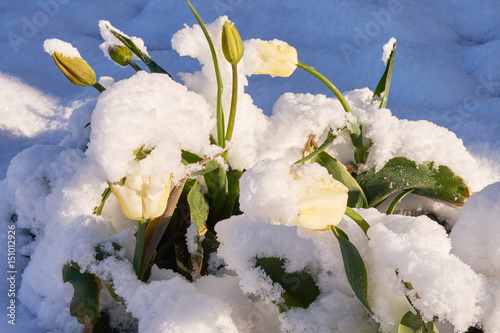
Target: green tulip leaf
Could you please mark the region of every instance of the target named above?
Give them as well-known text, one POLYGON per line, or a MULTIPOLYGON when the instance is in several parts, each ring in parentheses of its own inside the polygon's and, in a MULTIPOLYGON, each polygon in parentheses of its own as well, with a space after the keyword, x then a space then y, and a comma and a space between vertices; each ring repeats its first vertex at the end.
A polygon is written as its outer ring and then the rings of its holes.
POLYGON ((142 146, 136 149, 133 153, 135 157, 135 160, 140 161, 146 158, 154 149, 154 147, 150 149, 145 149, 145 145, 142 145, 142 146))
POLYGON ((331 228, 333 233, 337 239, 339 243, 344 264, 345 271, 350 285, 356 296, 367 309, 371 314, 372 312, 368 302, 368 284, 366 268, 362 259, 357 249, 349 240, 347 235, 338 227, 332 226, 331 228))
POLYGON ((146 54, 141 51, 133 42, 131 39, 108 27, 111 33, 135 54, 140 58, 149 69, 153 73, 158 73, 165 74, 170 77, 172 76, 154 61, 146 54))
POLYGON ((434 321, 427 323, 425 325, 426 330, 430 333, 439 333, 439 332, 436 326, 434 321))
POLYGON ((211 171, 204 174, 205 182, 208 189, 208 194, 210 201, 210 214, 209 219, 214 223, 223 219, 222 217, 225 208, 224 206, 228 198, 229 193, 229 189, 227 175, 225 170, 220 166, 219 167, 211 171))
POLYGON ((380 101, 380 108, 386 108, 387 103, 392 76, 394 63, 396 47, 396 43, 394 43, 386 67, 385 71, 376 88, 372 100, 375 101, 380 101))
POLYGON ((347 205, 350 207, 359 208, 368 208, 368 203, 364 193, 362 189, 356 181, 346 169, 344 166, 328 153, 323 151, 316 155, 311 159, 311 162, 315 162, 326 168, 330 175, 335 179, 339 181, 345 185, 349 189, 348 196, 348 201, 347 205))
POLYGON ((285 312, 294 307, 307 308, 310 304, 316 300, 320 293, 320 291, 310 274, 304 271, 289 273, 285 271, 284 266, 285 262, 284 259, 275 257, 264 257, 256 259, 256 267, 260 267, 270 278, 274 283, 278 283, 283 289, 282 297, 284 301, 276 305, 278 305, 280 312, 285 312))
POLYGON ((398 333, 423 333, 422 329, 423 323, 420 317, 416 314, 410 311, 408 311, 402 318, 399 325, 398 329, 398 333))
POLYGON ((74 293, 70 305, 70 312, 71 316, 75 317, 80 324, 84 325, 84 331, 92 332, 92 331, 96 324, 99 317, 99 303, 101 284, 100 279, 94 275, 89 273, 81 273, 77 265, 75 264, 68 264, 63 267, 62 276, 63 274, 63 281, 71 283, 74 289, 74 293))
POLYGON ((185 165, 199 163, 203 163, 203 169, 200 171, 195 174, 203 175, 216 169, 220 166, 218 162, 217 161, 212 159, 208 161, 197 155, 188 151, 183 150, 181 154, 182 159, 182 163, 185 165))
POLYGON ((414 191, 414 189, 410 189, 402 192, 393 200, 386 212, 386 215, 391 215, 393 212, 397 204, 406 196, 414 191))
POLYGON ((420 316, 410 311, 408 311, 402 318, 398 327, 398 333, 439 333, 439 332, 433 320, 432 322, 424 323, 420 316))
MULTIPOLYGON (((362 229, 366 236, 368 230, 370 226, 363 217, 351 208, 350 207, 346 207, 345 215, 346 215, 351 218, 354 222, 358 224, 358 226, 362 229)), ((336 228, 339 230, 341 229, 336 228)))
POLYGON ((196 224, 198 231, 199 235, 204 235, 207 230, 206 227, 206 222, 208 218, 208 214, 209 208, 208 204, 205 199, 203 194, 201 192, 197 181, 195 181, 188 194, 187 199, 190 210, 191 220, 196 224))
POLYGON ((414 189, 412 193, 430 198, 442 200, 460 206, 464 204, 468 197, 472 194, 469 188, 461 178, 455 174, 447 167, 442 165, 436 167, 434 162, 425 162, 418 165, 414 162, 402 157, 396 157, 388 161, 378 172, 373 168, 358 175, 356 179, 363 190, 368 201, 368 205, 372 207, 376 206, 386 199, 387 197, 396 192, 414 189))

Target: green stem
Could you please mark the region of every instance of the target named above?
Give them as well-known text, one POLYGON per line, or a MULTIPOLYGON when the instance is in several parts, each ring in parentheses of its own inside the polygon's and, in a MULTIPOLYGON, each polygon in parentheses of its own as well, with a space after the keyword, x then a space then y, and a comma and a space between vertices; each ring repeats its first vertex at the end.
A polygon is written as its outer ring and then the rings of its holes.
POLYGON ((331 131, 329 131, 327 137, 321 146, 319 147, 310 154, 295 162, 294 164, 302 164, 311 159, 326 149, 333 141, 336 137, 337 136, 333 135, 331 131))
POLYGON ((161 216, 150 220, 145 231, 144 239, 145 239, 144 251, 142 263, 140 270, 140 275, 144 277, 147 267, 152 259, 157 247, 169 224, 178 202, 187 179, 185 178, 173 189, 168 199, 166 210, 161 216))
POLYGON ((143 264, 145 245, 145 234, 147 223, 147 221, 143 219, 143 220, 139 221, 137 233, 136 238, 136 243, 133 260, 133 266, 136 273, 139 279, 142 280, 143 278, 141 270, 143 264))
MULTIPOLYGON (((355 159, 356 163, 365 163, 368 156, 368 151, 371 144, 371 140, 365 144, 362 134, 362 127, 359 121, 357 119, 352 125, 350 129, 350 133, 351 141, 355 149, 355 159)), ((297 62, 297 67, 301 68, 308 72, 317 78, 329 88, 334 94, 338 99, 345 111, 352 114, 352 111, 350 107, 344 97, 335 85, 319 72, 313 68, 303 63, 297 62)))
POLYGON ((225 148, 225 134, 224 115, 223 113, 222 102, 223 84, 220 72, 217 58, 215 49, 213 43, 209 34, 201 18, 188 0, 186 0, 188 4, 200 25, 207 41, 209 45, 213 60, 217 83, 217 115, 216 113, 217 121, 217 142, 220 147, 225 148))
POLYGON ((105 91, 106 89, 99 83, 97 82, 92 86, 96 89, 101 93, 105 91))
POLYGON ((138 72, 143 70, 132 60, 130 60, 128 64, 135 70, 138 72))
POLYGON ((324 76, 316 70, 313 68, 303 63, 299 62, 298 61, 297 67, 301 68, 308 72, 317 78, 329 88, 334 94, 338 99, 342 105, 345 111, 349 113, 353 113, 350 107, 344 97, 335 85, 324 76))
POLYGON ((226 139, 227 141, 231 141, 232 137, 235 120, 237 103, 238 89, 238 78, 237 65, 232 65, 232 95, 229 119, 228 120, 228 125, 226 135, 226 139))

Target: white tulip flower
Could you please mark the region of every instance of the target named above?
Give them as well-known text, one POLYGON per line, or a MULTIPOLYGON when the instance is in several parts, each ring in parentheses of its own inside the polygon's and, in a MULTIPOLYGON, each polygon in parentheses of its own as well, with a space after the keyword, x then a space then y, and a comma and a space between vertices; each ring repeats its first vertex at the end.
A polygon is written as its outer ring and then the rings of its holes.
POLYGON ((168 199, 170 194, 171 182, 171 176, 162 178, 156 177, 129 175, 126 179, 123 185, 117 184, 110 184, 111 190, 117 199, 124 215, 130 219, 139 221, 157 217, 163 214, 166 208, 168 199))
MULTIPOLYGON (((309 229, 320 230, 328 230, 332 226, 337 225, 342 219, 346 209, 348 197, 348 188, 340 182, 329 176, 320 178, 312 177, 308 177, 304 179, 305 187, 302 192, 296 200, 296 204, 300 212, 291 224, 309 229)), ((296 178, 301 176, 295 174, 296 178)))
POLYGON ((298 61, 298 56, 295 48, 283 42, 281 43, 261 42, 257 48, 258 59, 256 63, 255 74, 268 74, 272 76, 289 77, 297 67, 298 61))

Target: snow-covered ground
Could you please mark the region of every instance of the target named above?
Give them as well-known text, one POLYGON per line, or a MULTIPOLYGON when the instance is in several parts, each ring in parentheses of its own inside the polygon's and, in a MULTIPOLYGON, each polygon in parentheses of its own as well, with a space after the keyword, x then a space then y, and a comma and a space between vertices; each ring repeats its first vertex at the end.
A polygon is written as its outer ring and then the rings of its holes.
MULTIPOLYGON (((111 217, 101 231, 88 227, 100 221, 74 217, 95 203, 89 199, 93 194, 98 201, 103 188, 96 187, 80 188, 84 180, 96 184, 104 178, 114 182, 122 177, 127 162, 119 152, 111 157, 103 146, 110 137, 133 130, 134 118, 121 118, 110 94, 96 103, 99 93, 92 88, 77 87, 68 82, 42 47, 45 39, 56 38, 72 43, 100 77, 112 77, 116 82, 134 75, 133 68, 122 68, 105 58, 98 46, 103 42, 98 25, 99 20, 107 20, 120 30, 143 39, 150 55, 179 82, 185 81, 191 89, 204 96, 210 95, 196 84, 206 82, 203 76, 177 75, 199 71, 201 62, 209 60, 194 47, 203 43, 188 29, 172 38, 177 31, 197 22, 184 1, 130 0, 120 2, 53 0, 42 0, 37 2, 1 1, 0 9, 0 179, 7 178, 0 182, 1 244, 6 244, 8 225, 13 209, 26 215, 23 224, 47 238, 22 249, 29 239, 28 235, 17 235, 18 267, 16 293, 21 287, 21 269, 29 261, 20 252, 32 254, 27 271, 22 302, 17 301, 16 326, 8 325, 6 315, 0 323, 1 332, 72 331, 75 327, 67 309, 71 286, 51 285, 51 277, 60 277, 60 265, 74 254, 70 246, 78 244, 85 250, 85 242, 72 235, 69 223, 88 238, 105 239, 114 231, 127 229, 111 217), (85 136, 73 135, 95 108, 93 121, 110 117, 123 122, 92 135, 88 156, 74 152, 85 143, 85 136), (44 177, 65 194, 53 195, 34 182, 44 177), (42 225, 37 221, 52 219, 60 207, 65 207, 53 226, 42 225), (34 145, 12 162, 13 156, 34 145), (114 158, 117 168, 106 169, 114 158), (117 111, 115 115, 105 113, 109 109, 117 111), (71 178, 77 169, 81 177, 71 178)), ((398 41, 391 89, 386 111, 376 119, 372 110, 355 112, 362 122, 370 123, 375 142, 372 165, 394 156, 413 155, 417 159, 432 159, 449 166, 463 177, 475 192, 500 179, 500 2, 494 0, 474 1, 388 0, 297 1, 231 0, 191 1, 207 24, 226 14, 235 23, 243 39, 282 40, 295 47, 300 61, 316 68, 345 93, 355 109, 364 110, 368 91, 361 88, 374 89, 385 68, 381 59, 383 45, 393 36, 398 41), (425 122, 408 124, 400 119, 429 121, 456 133, 457 139, 449 132, 425 122)), ((499 305, 492 300, 499 295, 497 282, 484 287, 482 278, 494 280, 500 273, 494 254, 497 249, 495 222, 500 198, 498 187, 493 185, 470 200, 450 238, 423 220, 421 230, 405 229, 407 218, 383 220, 374 210, 366 213, 376 225, 369 243, 356 234, 353 241, 362 249, 376 248, 370 258, 382 268, 368 267, 376 276, 395 266, 404 273, 405 268, 391 261, 389 245, 376 243, 384 238, 396 244, 405 232, 411 233, 406 251, 420 249, 419 255, 434 256, 448 272, 461 272, 464 279, 455 285, 438 284, 434 286, 459 295, 435 301, 454 303, 445 309, 429 304, 423 311, 436 311, 458 328, 480 318, 489 332, 496 332, 499 305), (435 232, 430 242, 443 244, 435 253, 429 253, 416 233, 435 232), (483 255, 467 252, 468 247, 479 246, 488 235, 483 255), (475 220, 484 224, 481 232, 470 224, 475 220), (473 213, 480 208, 484 214, 481 218, 473 213), (461 288, 468 284, 472 290, 466 293, 461 288), (462 261, 449 254, 453 244, 453 251, 462 261), (490 295, 480 300, 481 293, 490 295)), ((283 94, 287 92, 332 95, 317 79, 297 69, 290 78, 274 78, 262 75, 244 77, 248 82, 242 102, 249 110, 235 130, 235 151, 232 162, 240 168, 249 168, 263 158, 274 157, 292 162, 300 142, 292 142, 284 135, 291 133, 297 138, 309 131, 320 135, 327 126, 342 126, 343 113, 332 119, 332 101, 322 96, 283 94), (315 109, 325 122, 320 129, 311 121, 293 125, 293 114, 305 113, 315 109), (246 134, 263 137, 243 140, 246 134)), ((220 308, 219 321, 210 327, 216 331, 250 331, 251 315, 261 320, 260 327, 276 328, 276 310, 270 311, 267 304, 251 302, 239 291, 237 277, 226 277, 224 289, 215 277, 199 280, 194 286, 158 270, 155 277, 160 294, 133 281, 128 281, 125 273, 115 284, 129 287, 122 296, 131 304, 129 311, 142 322, 144 332, 170 331, 160 320, 198 320, 200 326, 175 323, 169 329, 203 330, 214 317, 212 312, 187 316, 184 312, 143 311, 142 307, 157 302, 157 307, 166 307, 177 299, 179 310, 193 302, 199 310, 220 308), (141 296, 147 295, 152 303, 141 303, 141 296)), ((220 253, 231 268, 247 280, 240 284, 246 292, 259 293, 250 269, 241 264, 241 258, 254 255, 252 245, 237 237, 243 231, 250 233, 257 227, 271 239, 282 232, 258 219, 266 219, 253 211, 257 225, 237 217, 232 225, 221 224, 220 233, 225 241, 220 253), (241 255, 230 253, 231 244, 249 247, 241 255)), ((320 236, 294 234, 288 238, 304 244, 305 254, 297 253, 297 270, 307 266, 318 251, 336 251, 320 236)), ((317 318, 310 318, 310 328, 321 319, 321 311, 346 311, 344 327, 354 327, 347 315, 363 314, 363 308, 336 309, 325 305, 331 297, 346 297, 341 286, 337 289, 321 285, 328 291, 321 304, 316 304, 317 318)), ((154 87, 162 84, 163 77, 150 80, 136 74, 133 80, 117 83, 111 92, 131 91, 138 86, 154 87)), ((211 122, 192 123, 194 133, 201 138, 179 140, 194 152, 208 152, 195 145, 207 138, 211 122)), ((296 318, 308 318, 308 313, 300 313, 285 320, 287 329, 300 329, 296 318)), ((0 301, 7 307, 9 284, 4 279, 0 286, 0 301)), ((316 268, 324 274, 338 263, 324 259, 316 268)), ((425 261, 416 263, 428 279, 438 272, 428 268, 425 261)), ((204 106, 196 110, 188 102, 184 108, 198 112, 193 119, 208 117, 204 106)), ((418 280, 408 267, 406 277, 418 286, 418 280)), ((2 255, 0 268, 7 273, 7 255, 2 255)), ((377 312, 380 320, 388 319, 393 311, 377 312)), ((150 135, 150 140, 165 140, 160 131, 150 135)), ((358 330, 373 331, 373 322, 368 322, 358 330)), ((126 103, 147 103, 131 95, 126 103)), ((282 254, 275 248, 262 249, 270 255, 282 254)), ((123 136, 123 150, 134 143, 123 136)), ((182 95, 184 89, 174 84, 171 89, 182 95)), ((116 200, 110 209, 119 210, 116 200)), ((169 154, 168 147, 160 151, 169 154)), ((319 281, 326 284, 324 275, 319 281)), ((169 92, 157 91, 164 96, 169 92)))

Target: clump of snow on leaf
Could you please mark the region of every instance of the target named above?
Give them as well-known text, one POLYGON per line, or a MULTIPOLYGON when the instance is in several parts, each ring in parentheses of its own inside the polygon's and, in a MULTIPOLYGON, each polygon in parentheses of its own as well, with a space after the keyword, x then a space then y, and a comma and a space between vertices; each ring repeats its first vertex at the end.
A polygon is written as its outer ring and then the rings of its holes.
POLYGON ((69 57, 82 59, 82 58, 77 48, 73 47, 70 43, 57 39, 46 39, 43 46, 45 51, 51 55, 55 52, 59 52, 60 53, 64 56, 69 57))
MULTIPOLYGON (((346 98, 352 108, 354 114, 362 124, 364 134, 372 140, 373 144, 370 148, 370 153, 365 168, 377 167, 379 169, 393 157, 405 157, 418 163, 433 161, 438 165, 445 165, 462 178, 475 191, 479 190, 491 182, 494 177, 492 170, 480 164, 465 147, 462 141, 452 132, 445 128, 424 120, 418 121, 411 121, 394 117, 389 109, 379 109, 375 104, 371 104, 373 92, 365 88, 355 90, 346 94, 346 98)), ((335 149, 335 143, 329 149, 335 149)))
POLYGON ((394 48, 394 44, 397 42, 396 38, 392 37, 383 47, 383 51, 382 60, 386 66, 391 54, 394 48))

